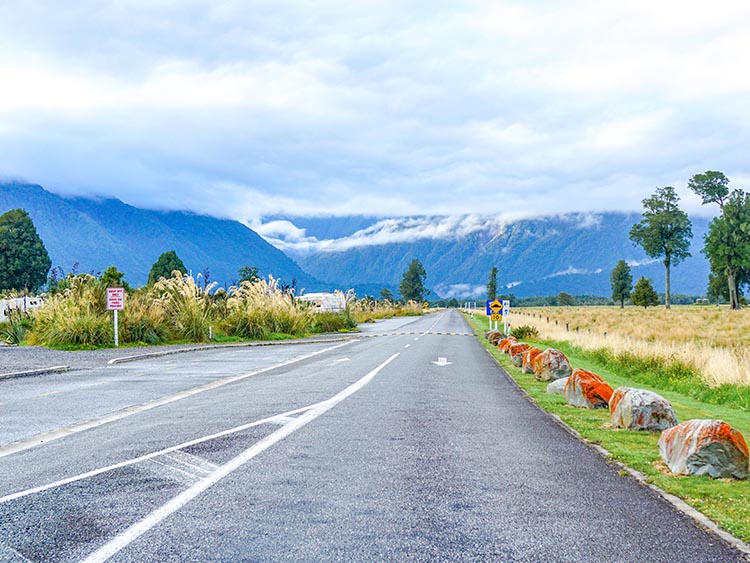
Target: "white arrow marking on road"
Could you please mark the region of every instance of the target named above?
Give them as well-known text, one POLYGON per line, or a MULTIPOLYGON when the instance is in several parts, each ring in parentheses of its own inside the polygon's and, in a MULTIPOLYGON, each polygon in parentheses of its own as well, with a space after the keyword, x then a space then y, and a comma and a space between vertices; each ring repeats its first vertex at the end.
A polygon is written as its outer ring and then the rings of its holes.
POLYGON ((438 366, 442 367, 453 364, 451 363, 453 362, 448 362, 446 357, 438 357, 438 361, 433 361, 432 363, 438 366))

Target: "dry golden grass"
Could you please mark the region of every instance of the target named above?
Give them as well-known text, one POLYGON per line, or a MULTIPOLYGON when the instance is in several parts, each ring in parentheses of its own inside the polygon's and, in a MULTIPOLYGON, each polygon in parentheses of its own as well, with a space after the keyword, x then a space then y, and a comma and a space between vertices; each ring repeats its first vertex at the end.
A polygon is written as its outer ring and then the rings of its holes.
POLYGON ((671 310, 660 307, 646 309, 633 307, 552 307, 515 309, 511 318, 514 326, 527 325, 535 326, 543 339, 566 341, 588 350, 606 348, 616 353, 627 352, 643 357, 654 357, 682 362, 698 370, 709 385, 732 384, 750 386, 750 309, 732 311, 725 307, 707 306, 673 306, 671 310))

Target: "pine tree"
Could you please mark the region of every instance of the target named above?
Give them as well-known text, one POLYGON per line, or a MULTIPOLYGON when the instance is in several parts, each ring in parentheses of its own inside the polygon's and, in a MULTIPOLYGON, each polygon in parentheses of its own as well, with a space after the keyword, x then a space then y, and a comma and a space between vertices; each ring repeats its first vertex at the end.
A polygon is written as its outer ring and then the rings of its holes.
POLYGON ((150 285, 156 282, 162 277, 167 278, 171 277, 173 271, 178 271, 183 274, 187 274, 187 269, 181 259, 179 258, 174 250, 170 250, 161 254, 152 267, 149 274, 148 283, 150 285))
POLYGON ((47 275, 51 266, 51 261, 48 253, 28 213, 22 209, 13 209, 0 216, 0 290, 28 290, 35 293, 47 280, 47 275))
POLYGON ((611 276, 612 298, 615 302, 619 301, 622 309, 624 307, 624 302, 630 295, 632 288, 632 284, 633 280, 630 267, 624 260, 620 260, 612 271, 611 276))
POLYGON ((489 280, 487 286, 487 300, 495 300, 497 296, 497 279, 498 269, 494 266, 491 268, 489 280))
POLYGON ((653 287, 650 279, 643 277, 641 277, 636 284, 634 289, 631 295, 631 299, 634 305, 646 307, 650 306, 656 306, 660 304, 659 298, 653 287))
POLYGON ((408 269, 404 273, 399 287, 399 291, 404 300, 422 302, 426 292, 424 285, 424 281, 427 275, 422 265, 418 259, 414 259, 410 264, 408 269))

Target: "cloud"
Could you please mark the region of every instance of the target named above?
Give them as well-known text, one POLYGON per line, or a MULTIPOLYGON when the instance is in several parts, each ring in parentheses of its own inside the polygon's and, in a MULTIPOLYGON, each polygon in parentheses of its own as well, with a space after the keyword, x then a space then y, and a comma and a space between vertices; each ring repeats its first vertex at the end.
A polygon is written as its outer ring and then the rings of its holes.
POLYGON ((417 3, 326 0, 306 5, 290 1, 145 2, 105 3, 83 0, 66 6, 47 0, 29 0, 5 9, 0 25, 3 47, 0 56, 0 176, 26 178, 64 194, 113 196, 144 207, 188 209, 260 224, 263 215, 488 215, 500 217, 581 211, 636 210, 656 186, 674 185, 689 213, 715 214, 685 189, 686 180, 696 172, 719 168, 741 187, 750 177, 744 141, 750 134, 750 37, 746 32, 750 3, 728 0, 717 6, 676 1, 603 3, 592 0, 522 2, 498 1, 417 3))
POLYGON ((435 288, 436 293, 443 299, 462 298, 479 298, 486 294, 486 286, 481 285, 461 284, 453 284, 451 285, 440 285, 435 288))
POLYGON ((604 270, 601 268, 597 268, 593 270, 576 268, 570 265, 566 270, 556 272, 544 277, 543 279, 548 279, 562 276, 575 275, 600 274, 604 270))
POLYGON ((660 259, 650 258, 641 260, 629 259, 625 262, 631 267, 638 267, 650 265, 655 263, 660 262, 660 259))

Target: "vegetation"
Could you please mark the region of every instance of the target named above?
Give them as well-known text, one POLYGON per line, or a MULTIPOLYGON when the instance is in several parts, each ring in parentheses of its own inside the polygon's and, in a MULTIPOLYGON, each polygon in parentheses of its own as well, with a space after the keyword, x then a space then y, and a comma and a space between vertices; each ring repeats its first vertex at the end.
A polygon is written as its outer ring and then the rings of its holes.
POLYGON ((413 301, 421 303, 424 299, 426 292, 424 284, 427 275, 425 270, 421 263, 418 259, 414 259, 410 264, 408 268, 404 273, 399 287, 399 291, 402 297, 406 301, 413 301))
POLYGON ((669 377, 676 378, 676 374, 690 372, 707 387, 718 388, 724 385, 732 386, 730 393, 736 394, 737 385, 750 387, 750 310, 731 311, 715 306, 692 305, 675 307, 668 311, 662 308, 645 310, 629 306, 623 310, 611 307, 542 308, 514 309, 513 314, 523 319, 523 323, 536 327, 543 339, 568 343, 588 352, 607 350, 635 366, 642 360, 649 365, 676 366, 669 377))
POLYGON ((620 309, 624 308, 625 300, 629 298, 632 290, 632 284, 633 280, 630 267, 624 260, 620 260, 611 272, 612 301, 620 302, 620 309))
MULTIPOLYGON (((610 452, 613 459, 646 475, 647 480, 669 493, 679 496, 712 519, 729 532, 746 541, 750 540, 750 481, 716 480, 706 477, 676 477, 662 471, 657 446, 659 433, 613 430, 608 427, 609 414, 606 409, 598 410, 571 408, 561 395, 546 395, 546 383, 536 381, 533 375, 524 374, 512 365, 509 358, 481 337, 482 342, 504 368, 540 407, 558 416, 567 424, 578 431, 585 440, 598 444, 610 452)), ((640 365, 627 373, 613 365, 608 367, 592 354, 560 342, 543 340, 528 342, 543 348, 550 345, 561 348, 574 366, 593 371, 601 376, 614 388, 625 386, 644 388, 658 392, 670 400, 680 420, 699 418, 716 418, 724 420, 736 428, 745 429, 750 427, 750 415, 746 410, 733 407, 730 402, 709 403, 689 396, 674 388, 669 378, 660 378, 647 366, 640 365), (633 373, 641 373, 641 380, 632 379, 633 373)), ((483 325, 475 319, 470 321, 478 335, 483 333, 483 325)))
POLYGON ((689 248, 692 237, 692 230, 691 223, 686 213, 678 208, 679 199, 674 188, 670 186, 658 188, 652 196, 643 200, 644 211, 642 221, 631 228, 630 235, 631 240, 642 247, 649 257, 662 259, 666 271, 665 302, 667 310, 671 307, 670 292, 670 285, 671 265, 677 265, 685 258, 690 256, 689 248))
POLYGON ((252 283, 260 279, 259 274, 259 268, 252 266, 243 266, 238 270, 239 279, 239 283, 246 282, 250 282, 252 283))
POLYGON ((490 274, 487 286, 487 299, 492 300, 496 299, 497 295, 497 281, 498 269, 493 266, 490 271, 490 274))
POLYGON ((35 292, 46 282, 47 274, 51 266, 51 261, 47 251, 31 219, 26 211, 22 209, 14 209, 0 215, 0 291, 9 290, 28 291, 35 292))
POLYGON ((179 272, 183 275, 187 273, 187 269, 182 261, 177 255, 175 251, 171 250, 161 254, 155 263, 153 264, 148 277, 148 284, 151 285, 163 278, 170 278, 175 271, 179 272))
POLYGON ((646 307, 655 306, 660 304, 660 300, 658 295, 654 290, 650 279, 643 277, 641 277, 636 284, 631 296, 631 300, 634 305, 646 307))
POLYGON ((726 295, 732 309, 738 309, 741 305, 740 301, 741 287, 750 281, 750 195, 740 190, 729 191, 729 180, 723 173, 716 171, 708 171, 703 174, 696 174, 688 183, 688 187, 702 198, 703 204, 716 203, 720 209, 720 215, 710 223, 703 252, 709 260, 711 268, 709 280, 709 294, 726 295), (717 287, 724 280, 728 291, 719 291, 717 287))
POLYGON ((539 337, 539 333, 537 328, 533 326, 525 325, 512 328, 510 334, 514 337, 520 340, 534 340, 539 337))

